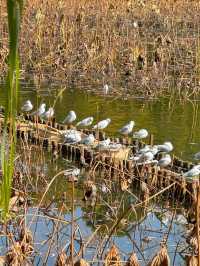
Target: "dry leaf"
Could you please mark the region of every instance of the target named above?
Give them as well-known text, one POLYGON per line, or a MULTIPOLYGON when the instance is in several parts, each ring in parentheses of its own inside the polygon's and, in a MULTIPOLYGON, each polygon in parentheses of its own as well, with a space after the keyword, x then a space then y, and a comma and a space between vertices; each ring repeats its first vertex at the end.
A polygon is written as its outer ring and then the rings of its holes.
POLYGON ((153 258, 149 264, 148 262, 148 266, 169 266, 170 264, 170 260, 166 246, 162 247, 161 248, 153 258))
POLYGON ((18 200, 18 196, 15 196, 11 198, 9 204, 9 209, 10 211, 14 211, 14 212, 18 210, 17 205, 18 200))
POLYGON ((122 179, 121 182, 121 189, 122 191, 126 191, 128 189, 129 185, 128 181, 126 179, 122 179))
POLYGON ((115 245, 114 244, 108 252, 105 259, 105 264, 103 265, 108 266, 121 266, 121 261, 119 253, 119 251, 115 245))
POLYGON ((198 261, 197 257, 193 256, 190 256, 187 260, 187 266, 198 266, 198 261))
POLYGON ((6 264, 6 258, 3 256, 1 256, 0 259, 0 266, 5 266, 6 264))
POLYGON ((64 251, 62 252, 58 255, 57 260, 55 266, 70 266, 71 265, 69 259, 64 251))
POLYGON ((134 252, 130 257, 125 265, 126 266, 140 266, 136 255, 134 252))
POLYGON ((80 260, 76 262, 74 266, 89 266, 89 265, 85 260, 81 258, 80 260))

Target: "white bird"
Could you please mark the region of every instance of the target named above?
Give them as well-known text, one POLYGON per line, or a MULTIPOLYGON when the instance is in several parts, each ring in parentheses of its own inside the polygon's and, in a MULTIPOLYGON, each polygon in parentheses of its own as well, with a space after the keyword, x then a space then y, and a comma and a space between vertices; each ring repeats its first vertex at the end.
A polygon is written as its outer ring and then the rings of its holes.
POLYGON ((36 110, 36 111, 31 114, 37 116, 42 116, 45 112, 46 105, 47 104, 43 103, 39 106, 38 110, 36 110))
POLYGON ((165 155, 165 156, 158 161, 158 166, 163 167, 165 167, 169 165, 170 163, 171 165, 172 160, 170 155, 168 154, 165 155))
POLYGON ((54 110, 51 106, 48 110, 48 111, 45 112, 42 116, 46 119, 51 119, 54 115, 54 110))
POLYGON ((171 142, 163 142, 165 143, 161 145, 157 145, 158 151, 163 152, 171 152, 173 150, 173 146, 171 142))
POLYGON ((30 112, 33 108, 33 106, 30 100, 27 100, 21 108, 22 111, 26 112, 30 112))
POLYGON ((101 129, 99 130, 104 129, 110 124, 111 120, 112 119, 108 118, 99 122, 95 125, 94 124, 93 129, 101 129))
POLYGON ((158 153, 158 149, 157 145, 153 145, 150 149, 150 150, 153 154, 154 156, 158 153))
POLYGON ((135 124, 135 122, 133 121, 131 121, 128 123, 119 130, 120 133, 124 135, 127 135, 131 133, 135 124))
POLYGON ((137 154, 140 154, 145 153, 149 151, 155 156, 158 152, 158 150, 157 145, 152 145, 154 146, 149 145, 145 145, 144 147, 139 150, 137 154))
POLYGON ((146 145, 138 151, 138 154, 140 154, 150 151, 151 147, 151 145, 146 145))
POLYGON ((152 152, 150 151, 146 151, 146 152, 139 154, 134 155, 136 156, 132 156, 128 159, 141 162, 149 161, 152 161, 154 158, 154 156, 152 152))
POLYGON ((93 123, 93 119, 95 118, 92 117, 88 117, 82 120, 76 124, 77 128, 78 126, 82 127, 86 127, 89 126, 93 123))
POLYGON ((91 145, 94 144, 95 138, 93 134, 89 134, 89 135, 83 138, 80 143, 87 145, 91 145))
POLYGON ((192 177, 199 176, 200 174, 200 165, 195 165, 193 168, 183 174, 183 177, 192 177))
POLYGON ((64 124, 70 124, 75 121, 77 116, 76 117, 76 113, 72 110, 71 110, 63 121, 64 124))
POLYGON ((96 148, 101 149, 108 149, 110 142, 110 138, 105 139, 107 140, 100 141, 96 147, 96 148))
POLYGON ((152 152, 151 151, 147 151, 149 152, 144 153, 140 156, 139 161, 152 161, 154 158, 154 156, 152 152))
POLYGON ((140 130, 133 133, 133 138, 140 139, 146 138, 148 135, 148 131, 145 129, 140 129, 140 130))
POLYGON ((200 152, 199 152, 195 154, 194 157, 195 160, 200 160, 200 152))
POLYGON ((139 22, 135 21, 133 23, 134 28, 137 28, 138 27, 138 23, 139 22))
POLYGON ((70 143, 77 143, 81 141, 81 133, 78 131, 71 129, 73 130, 67 130, 67 133, 66 131, 64 135, 65 141, 65 142, 70 143))
POLYGON ((64 175, 68 177, 68 181, 72 182, 76 182, 78 181, 78 177, 80 174, 80 170, 79 168, 75 168, 72 170, 66 170, 64 173, 64 175))
POLYGON ((66 176, 71 175, 76 176, 80 175, 80 169, 78 168, 73 168, 75 169, 70 170, 72 169, 66 170, 65 169, 64 175, 66 176))
POLYGON ((108 94, 109 90, 109 88, 108 84, 105 84, 103 87, 103 92, 104 94, 108 94))

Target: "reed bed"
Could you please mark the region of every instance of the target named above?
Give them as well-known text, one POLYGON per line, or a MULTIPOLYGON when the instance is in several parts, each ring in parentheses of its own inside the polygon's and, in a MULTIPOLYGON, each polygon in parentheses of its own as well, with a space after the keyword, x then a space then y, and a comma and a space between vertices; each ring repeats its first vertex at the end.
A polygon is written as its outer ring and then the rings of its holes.
MULTIPOLYGON (((167 207, 170 213, 170 222, 168 228, 164 227, 160 232, 158 238, 148 240, 148 236, 153 229, 152 225, 148 223, 144 227, 142 224, 149 212, 153 211, 156 206, 153 202, 149 203, 143 208, 137 207, 137 202, 142 204, 143 198, 141 194, 135 194, 133 188, 129 188, 125 191, 122 191, 117 180, 112 180, 106 177, 102 180, 102 177, 95 176, 90 172, 87 173, 84 179, 80 178, 77 183, 72 184, 63 176, 63 172, 56 162, 53 163, 55 176, 51 177, 44 166, 50 158, 41 151, 43 150, 33 144, 24 143, 22 148, 17 149, 20 155, 16 161, 15 170, 15 176, 12 186, 12 197, 10 203, 10 218, 7 223, 0 224, 1 233, 0 240, 2 247, 0 262, 9 265, 33 265, 38 263, 38 265, 71 265, 71 257, 73 256, 74 265, 96 265, 97 263, 108 266, 113 265, 119 266, 123 265, 130 266, 148 265, 167 266, 171 265, 169 259, 166 235, 173 234, 171 227, 175 214, 174 208, 167 207), (118 244, 113 244, 118 234, 124 234, 130 237, 129 241, 132 248, 131 253, 125 254, 122 247, 118 244), (114 233, 108 238, 111 226, 129 206, 129 199, 130 195, 134 199, 133 204, 133 208, 129 211, 128 216, 123 218, 118 225, 114 233), (84 199, 86 182, 92 184, 98 188, 94 205, 88 193, 84 199), (86 236, 84 231, 79 222, 80 219, 91 222, 92 233, 86 236), (156 248, 156 250, 149 259, 146 255, 141 245, 145 245, 147 249, 156 248), (83 212, 79 215, 67 215, 74 207, 74 211, 78 206, 82 206, 83 212), (103 181, 111 191, 105 194, 99 190, 103 181), (75 200, 71 202, 71 194, 70 189, 74 184, 75 200), (131 232, 137 232, 139 230, 141 239, 135 240, 134 233, 131 237, 131 232), (6 239, 8 245, 2 245, 3 239, 6 239), (71 248, 72 242, 75 248, 72 255, 71 248), (52 180, 53 178, 55 184, 58 178, 58 184, 54 187, 52 180), (62 181, 62 189, 60 190, 58 186, 62 181), (71 234, 72 224, 74 229, 72 236, 71 234), (92 251, 92 257, 88 258, 88 256, 92 251), (42 236, 38 238, 38 233, 42 236), (41 232, 41 225, 43 229, 41 232), (147 239, 144 240, 145 235, 147 239)), ((193 254, 190 249, 193 241, 189 241, 183 248, 183 243, 177 243, 178 252, 185 256, 185 254, 193 254)), ((197 251, 194 247, 194 252, 193 261, 196 257, 197 251)), ((176 205, 177 213, 181 212, 176 205)), ((191 237, 195 231, 194 227, 191 237)), ((69 168, 66 164, 65 169, 69 168)))
MULTIPOLYGON (((0 223, 0 243, 2 250, 0 260, 8 265, 32 265, 38 263, 38 265, 72 265, 72 256, 74 265, 95 265, 99 263, 106 266, 115 265, 119 266, 124 265, 144 266, 149 265, 153 266, 170 265, 168 252, 174 252, 174 261, 178 253, 182 256, 191 255, 188 264, 196 260, 198 252, 195 221, 190 226, 190 232, 187 232, 183 238, 187 237, 187 244, 182 240, 176 243, 177 247, 171 247, 167 240, 174 235, 172 224, 176 215, 184 215, 190 224, 189 211, 195 216, 194 210, 183 209, 183 203, 179 204, 176 196, 171 198, 173 204, 162 208, 157 214, 160 220, 167 215, 169 222, 166 227, 161 227, 161 231, 156 227, 159 236, 151 239, 151 232, 155 230, 151 220, 143 225, 143 222, 150 213, 156 211, 156 197, 159 202, 163 202, 163 188, 157 194, 150 184, 143 185, 143 181, 138 188, 135 182, 130 181, 128 186, 123 186, 120 182, 122 178, 122 172, 115 171, 114 177, 108 166, 103 167, 94 173, 94 169, 90 167, 81 170, 82 174, 75 183, 64 176, 64 171, 73 166, 70 159, 66 161, 59 155, 55 159, 52 153, 44 150, 42 145, 35 144, 25 138, 20 141, 17 151, 11 198, 9 205, 10 219, 5 223, 0 223), (131 248, 131 252, 127 254, 115 239, 120 234, 129 236, 127 240, 131 248), (90 235, 85 236, 85 228, 81 228, 80 220, 87 221, 91 227, 92 231, 90 235), (151 257, 147 257, 146 250, 154 250, 151 257), (82 207, 81 215, 77 215, 75 209, 82 207), (107 188, 107 192, 102 190, 102 183, 107 188), (3 239, 7 240, 7 245, 3 245, 3 239), (139 230, 139 240, 135 236, 139 230), (92 251, 92 257, 87 257, 92 251), (63 160, 62 168, 59 163, 63 160), (52 167, 53 171, 48 168, 52 167)), ((124 173, 126 179, 128 174, 124 173)))
MULTIPOLYGON (((112 88, 110 93, 117 94, 149 96, 156 96, 166 93, 176 92, 181 96, 188 97, 199 92, 200 87, 199 82, 199 56, 200 52, 199 45, 199 1, 163 1, 152 0, 148 1, 120 0, 87 1, 83 0, 67 1, 62 0, 58 1, 51 0, 49 1, 36 0, 32 1, 26 1, 23 20, 20 48, 21 62, 21 68, 25 78, 30 77, 37 83, 46 82, 50 84, 56 83, 75 85, 87 90, 93 90, 97 92, 102 88, 103 84, 108 83, 112 88)), ((3 77, 7 64, 7 32, 5 2, 0 0, 0 34, 1 38, 0 53, 0 72, 3 77)))

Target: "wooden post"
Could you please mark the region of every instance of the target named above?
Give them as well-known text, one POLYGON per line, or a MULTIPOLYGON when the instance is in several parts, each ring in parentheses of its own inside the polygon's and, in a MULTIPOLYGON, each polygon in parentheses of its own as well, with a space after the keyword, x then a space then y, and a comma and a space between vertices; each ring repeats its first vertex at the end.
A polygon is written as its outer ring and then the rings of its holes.
POLYGON ((154 135, 152 134, 150 134, 150 138, 149 143, 152 147, 153 146, 154 140, 154 135))

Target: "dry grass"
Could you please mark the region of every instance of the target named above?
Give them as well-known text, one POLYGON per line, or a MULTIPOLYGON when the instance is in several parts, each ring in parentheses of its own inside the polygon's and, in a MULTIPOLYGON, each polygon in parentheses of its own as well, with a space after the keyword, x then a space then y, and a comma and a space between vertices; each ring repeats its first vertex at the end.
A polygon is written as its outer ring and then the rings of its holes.
MULTIPOLYGON (((88 88, 88 84, 101 86, 106 82, 113 85, 113 93, 149 95, 154 96, 165 92, 169 93, 175 86, 179 94, 188 96, 199 91, 199 56, 200 52, 199 45, 199 1, 185 1, 179 0, 175 1, 153 0, 146 1, 126 0, 121 1, 117 0, 88 1, 84 0, 66 1, 62 0, 58 1, 51 0, 47 1, 35 0, 26 2, 22 27, 21 42, 21 48, 22 68, 26 74, 31 75, 36 83, 43 81, 54 82, 67 82, 88 88)), ((5 73, 6 68, 7 42, 7 27, 6 22, 5 1, 0 0, 0 16, 0 73, 5 73)))

